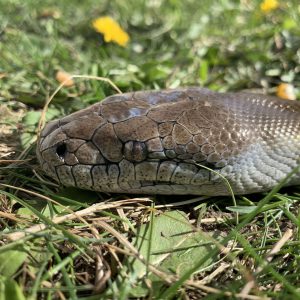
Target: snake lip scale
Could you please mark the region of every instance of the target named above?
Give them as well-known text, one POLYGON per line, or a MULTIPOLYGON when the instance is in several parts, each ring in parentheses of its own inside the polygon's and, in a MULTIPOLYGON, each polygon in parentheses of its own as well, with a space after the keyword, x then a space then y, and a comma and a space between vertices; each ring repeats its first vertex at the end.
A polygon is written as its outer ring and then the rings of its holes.
MULTIPOLYGON (((37 155, 43 170, 51 177, 63 185, 92 190, 115 193, 161 194, 230 195, 224 176, 228 180, 235 194, 246 194, 270 190, 297 166, 300 155, 299 138, 300 102, 285 100, 270 96, 246 93, 219 93, 201 88, 179 88, 159 91, 141 91, 111 96, 98 103, 60 119, 49 122, 42 131, 38 142, 37 155)), ((300 183, 300 174, 295 174, 287 185, 295 185, 300 183)))

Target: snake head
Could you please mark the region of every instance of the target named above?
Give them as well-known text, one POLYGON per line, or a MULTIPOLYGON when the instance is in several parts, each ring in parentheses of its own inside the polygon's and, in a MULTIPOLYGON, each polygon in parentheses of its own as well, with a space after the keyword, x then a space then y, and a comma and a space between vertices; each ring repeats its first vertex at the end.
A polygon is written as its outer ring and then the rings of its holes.
POLYGON ((103 101, 61 119, 49 122, 42 131, 37 149, 37 156, 45 172, 63 185, 107 192, 151 194, 187 194, 230 195, 224 178, 230 183, 235 194, 244 194, 269 190, 287 175, 298 163, 300 153, 299 142, 299 120, 300 104, 295 101, 288 102, 276 98, 244 93, 231 93, 219 94, 195 88, 129 93, 109 97, 103 101))

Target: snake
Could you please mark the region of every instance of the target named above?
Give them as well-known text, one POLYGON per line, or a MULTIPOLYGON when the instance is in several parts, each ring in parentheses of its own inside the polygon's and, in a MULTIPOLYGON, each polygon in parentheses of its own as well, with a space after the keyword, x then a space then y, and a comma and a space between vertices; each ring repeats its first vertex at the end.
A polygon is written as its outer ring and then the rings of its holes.
MULTIPOLYGON (((199 195, 216 196, 229 195, 233 192, 237 195, 256 193, 270 190, 285 178, 299 164, 300 152, 300 103, 292 100, 285 100, 272 96, 243 92, 226 92, 222 93, 199 87, 175 88, 174 89, 139 91, 113 95, 84 109, 48 123, 41 131, 37 147, 37 156, 41 166, 48 176, 65 186, 72 186, 84 189, 111 193, 182 195, 199 195)), ((296 185, 300 183, 300 174, 296 172, 285 185, 296 185)))

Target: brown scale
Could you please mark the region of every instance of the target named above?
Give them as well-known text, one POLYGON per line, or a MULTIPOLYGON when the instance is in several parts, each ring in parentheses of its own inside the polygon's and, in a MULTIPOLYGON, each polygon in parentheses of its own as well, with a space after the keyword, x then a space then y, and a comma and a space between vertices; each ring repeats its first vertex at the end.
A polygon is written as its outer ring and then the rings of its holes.
POLYGON ((123 145, 119 138, 116 136, 113 125, 109 123, 107 123, 96 130, 94 135, 92 141, 96 147, 100 150, 101 154, 108 160, 114 162, 119 162, 122 158, 123 157, 122 150, 123 145))

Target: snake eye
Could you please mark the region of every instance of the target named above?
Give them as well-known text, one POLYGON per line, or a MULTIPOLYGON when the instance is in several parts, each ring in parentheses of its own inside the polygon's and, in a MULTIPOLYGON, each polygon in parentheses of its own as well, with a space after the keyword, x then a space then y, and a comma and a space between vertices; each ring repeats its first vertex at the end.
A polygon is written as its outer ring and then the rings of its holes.
POLYGON ((60 144, 59 144, 56 149, 56 153, 59 157, 59 158, 63 159, 66 153, 67 149, 66 144, 64 143, 60 144))

